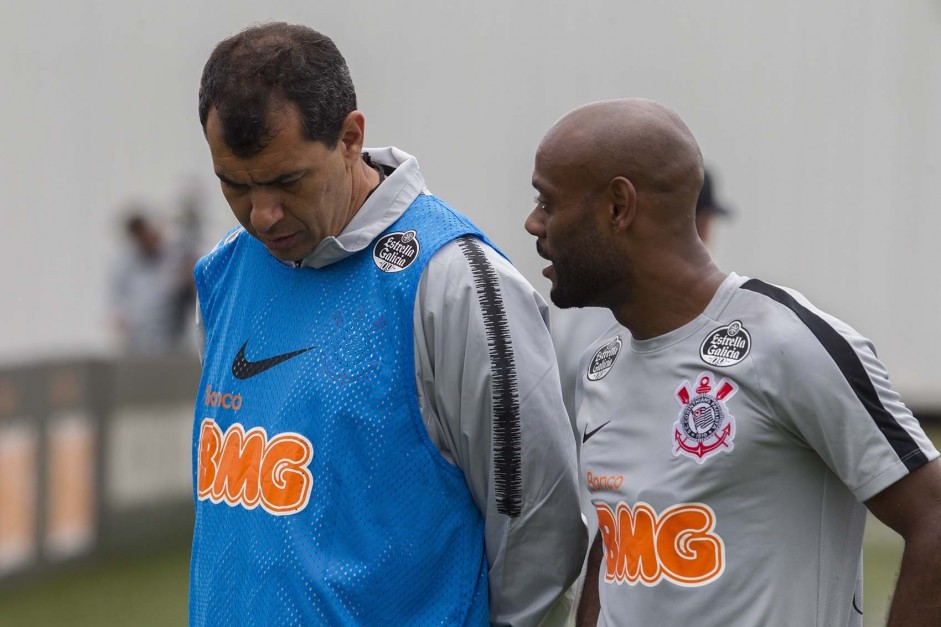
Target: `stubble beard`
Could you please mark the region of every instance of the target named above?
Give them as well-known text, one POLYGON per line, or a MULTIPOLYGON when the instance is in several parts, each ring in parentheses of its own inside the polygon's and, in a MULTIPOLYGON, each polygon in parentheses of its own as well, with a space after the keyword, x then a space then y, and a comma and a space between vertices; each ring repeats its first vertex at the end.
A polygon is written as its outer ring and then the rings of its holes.
POLYGON ((571 253, 553 260, 556 276, 556 284, 550 289, 550 300, 561 309, 584 307, 608 307, 607 296, 618 277, 629 273, 630 269, 626 260, 616 258, 610 251, 600 249, 591 241, 580 241, 577 246, 572 247, 571 253))

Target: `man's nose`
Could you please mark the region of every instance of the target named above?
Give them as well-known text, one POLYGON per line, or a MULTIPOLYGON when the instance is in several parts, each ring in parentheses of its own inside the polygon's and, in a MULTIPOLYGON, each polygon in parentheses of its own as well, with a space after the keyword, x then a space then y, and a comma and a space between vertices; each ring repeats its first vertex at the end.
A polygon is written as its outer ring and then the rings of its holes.
POLYGON ((525 230, 532 235, 538 237, 542 237, 544 234, 545 226, 541 211, 537 207, 529 214, 525 221, 524 226, 525 230))
POLYGON ((252 191, 252 198, 251 225, 259 232, 268 232, 284 217, 284 213, 281 203, 280 194, 273 190, 268 189, 264 187, 260 187, 252 191))

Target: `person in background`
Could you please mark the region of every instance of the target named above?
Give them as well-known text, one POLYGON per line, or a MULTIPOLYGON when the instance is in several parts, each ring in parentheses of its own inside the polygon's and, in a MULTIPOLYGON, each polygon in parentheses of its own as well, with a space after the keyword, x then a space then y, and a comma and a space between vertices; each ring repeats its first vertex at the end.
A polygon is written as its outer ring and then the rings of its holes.
POLYGON ((193 313, 196 301, 196 288, 192 270, 199 258, 206 249, 203 243, 204 234, 202 193, 195 183, 191 183, 182 190, 177 221, 177 234, 175 239, 183 273, 173 299, 174 334, 179 337, 190 347, 193 342, 193 313))
POLYGON ((704 169, 703 185, 698 197, 696 205, 696 229, 700 239, 708 247, 712 241, 713 228, 717 220, 731 217, 731 211, 723 204, 717 201, 714 195, 712 177, 708 169, 704 169))
POLYGON ((937 451, 892 387, 871 343, 845 323, 815 307, 798 292, 718 269, 696 232, 694 207, 703 182, 702 156, 695 138, 676 113, 650 100, 626 99, 590 103, 565 115, 546 133, 536 153, 533 182, 539 197, 524 226, 536 239, 537 253, 551 263, 542 272, 552 283, 550 297, 558 307, 608 307, 617 320, 582 356, 575 406, 586 422, 580 461, 599 523, 577 616, 579 625, 614 625, 858 626, 862 624, 861 552, 867 509, 904 538, 905 549, 888 622, 894 627, 941 625, 941 560, 941 462, 937 451))
POLYGON ((181 350, 182 328, 178 299, 192 284, 192 267, 176 246, 169 243, 160 227, 137 206, 128 210, 124 223, 127 247, 115 271, 111 288, 111 306, 122 350, 126 355, 153 356, 181 350))
POLYGON ((196 267, 203 367, 194 426, 193 460, 196 513, 190 583, 190 625, 540 625, 568 616, 562 597, 578 574, 588 542, 578 508, 575 450, 561 397, 544 301, 481 232, 427 189, 416 158, 395 147, 364 148, 365 124, 345 60, 330 38, 303 26, 272 23, 249 28, 218 44, 203 69, 198 112, 222 192, 239 224, 196 267))

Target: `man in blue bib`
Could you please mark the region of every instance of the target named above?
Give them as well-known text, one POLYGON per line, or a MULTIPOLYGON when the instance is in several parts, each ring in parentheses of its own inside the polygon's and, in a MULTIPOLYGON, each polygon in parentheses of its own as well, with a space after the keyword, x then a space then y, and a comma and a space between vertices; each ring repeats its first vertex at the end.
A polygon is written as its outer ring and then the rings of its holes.
POLYGON ((195 417, 193 456, 196 515, 190 582, 191 625, 534 625, 566 614, 564 593, 577 576, 587 544, 577 496, 574 442, 565 416, 543 300, 471 222, 428 192, 415 158, 396 148, 363 149, 365 124, 345 61, 330 39, 306 27, 276 23, 252 27, 218 44, 203 70, 198 109, 222 191, 239 223, 196 267, 203 368, 195 417))

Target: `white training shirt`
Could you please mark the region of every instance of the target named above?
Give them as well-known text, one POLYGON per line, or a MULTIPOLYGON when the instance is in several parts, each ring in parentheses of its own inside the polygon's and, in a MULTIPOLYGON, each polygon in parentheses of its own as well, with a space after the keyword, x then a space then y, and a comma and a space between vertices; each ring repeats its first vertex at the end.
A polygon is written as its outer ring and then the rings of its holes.
POLYGON ((583 355, 576 392, 578 417, 586 423, 581 455, 583 477, 591 493, 605 547, 600 576, 601 625, 655 625, 840 627, 861 625, 862 595, 858 588, 866 507, 861 503, 939 455, 891 386, 871 344, 846 324, 822 312, 796 292, 730 274, 703 313, 677 330, 640 342, 615 325, 583 355))

